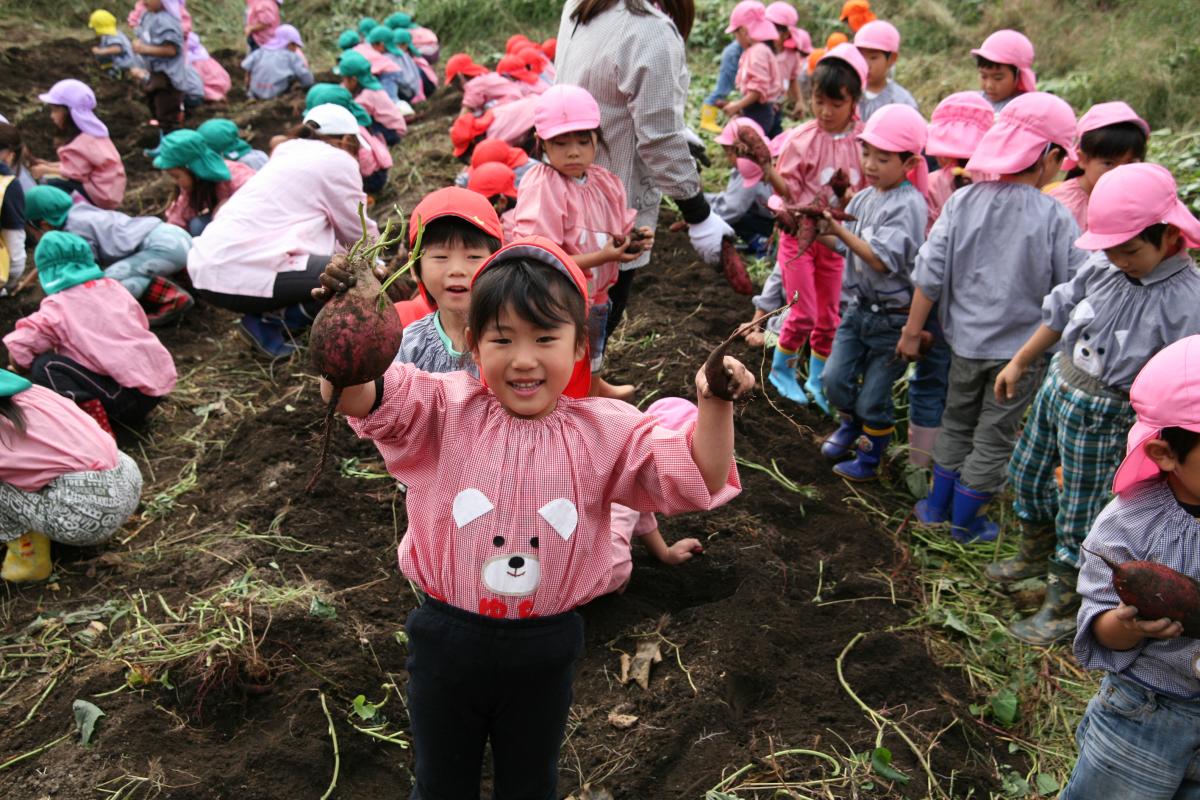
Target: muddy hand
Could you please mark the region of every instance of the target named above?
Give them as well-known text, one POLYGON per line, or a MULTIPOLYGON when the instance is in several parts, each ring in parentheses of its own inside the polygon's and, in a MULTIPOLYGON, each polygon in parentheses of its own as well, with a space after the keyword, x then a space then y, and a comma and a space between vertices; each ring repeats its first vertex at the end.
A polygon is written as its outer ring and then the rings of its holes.
POLYGON ((314 299, 322 301, 330 299, 335 295, 347 291, 355 282, 354 277, 350 271, 345 268, 346 261, 335 257, 327 265, 319 277, 320 286, 312 290, 311 294, 314 299))

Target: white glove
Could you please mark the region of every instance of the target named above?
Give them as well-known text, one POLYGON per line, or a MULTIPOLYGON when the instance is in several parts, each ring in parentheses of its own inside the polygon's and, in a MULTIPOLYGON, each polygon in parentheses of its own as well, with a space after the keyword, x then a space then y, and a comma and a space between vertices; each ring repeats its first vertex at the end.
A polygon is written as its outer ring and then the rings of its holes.
POLYGON ((705 145, 703 141, 696 132, 689 127, 685 127, 683 135, 688 144, 698 147, 703 149, 705 145))
POLYGON ((710 211, 709 216, 702 222, 689 226, 689 235, 692 245, 702 260, 711 265, 719 263, 722 240, 726 237, 734 237, 734 231, 719 215, 710 211))

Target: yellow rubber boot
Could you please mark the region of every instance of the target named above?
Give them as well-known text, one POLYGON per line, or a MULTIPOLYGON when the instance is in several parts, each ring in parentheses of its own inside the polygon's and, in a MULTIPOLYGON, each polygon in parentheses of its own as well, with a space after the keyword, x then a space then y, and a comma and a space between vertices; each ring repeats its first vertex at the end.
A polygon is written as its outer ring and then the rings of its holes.
POLYGON ((700 128, 711 133, 718 134, 722 132, 722 128, 718 121, 718 108, 714 105, 704 104, 701 108, 701 115, 700 128))
POLYGON ((42 581, 51 575, 50 540, 41 533, 30 532, 7 543, 7 552, 0 570, 0 576, 5 580, 16 583, 42 581))

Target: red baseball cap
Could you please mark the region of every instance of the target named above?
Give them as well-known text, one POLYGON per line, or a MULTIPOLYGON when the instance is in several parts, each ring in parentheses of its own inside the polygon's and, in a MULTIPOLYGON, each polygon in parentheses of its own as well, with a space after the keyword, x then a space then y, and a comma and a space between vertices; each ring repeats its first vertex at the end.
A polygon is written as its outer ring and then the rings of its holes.
POLYGON ((506 54, 514 53, 526 44, 532 44, 531 40, 523 34, 514 34, 507 40, 505 50, 506 54))
POLYGON ((445 72, 445 82, 448 86, 459 74, 474 77, 488 73, 487 68, 474 62, 470 55, 463 53, 456 53, 447 60, 445 72))
POLYGON ((501 195, 515 199, 517 195, 514 171, 505 164, 496 162, 486 162, 470 170, 468 182, 468 189, 485 197, 490 198, 496 195, 501 195))
POLYGON ((434 191, 424 197, 413 210, 410 217, 408 235, 410 248, 415 244, 418 228, 440 218, 449 217, 456 217, 474 225, 488 235, 502 241, 503 235, 501 223, 494 209, 486 198, 474 191, 453 186, 434 191))
POLYGON ((471 169, 486 163, 495 162, 504 164, 514 170, 530 161, 528 154, 520 148, 511 146, 503 139, 487 138, 477 144, 471 158, 471 169))
POLYGON ((494 116, 491 110, 487 110, 482 116, 476 117, 469 113, 465 113, 456 118, 450 130, 450 137, 454 146, 453 153, 455 157, 461 156, 469 149, 476 138, 485 133, 494 121, 494 116))

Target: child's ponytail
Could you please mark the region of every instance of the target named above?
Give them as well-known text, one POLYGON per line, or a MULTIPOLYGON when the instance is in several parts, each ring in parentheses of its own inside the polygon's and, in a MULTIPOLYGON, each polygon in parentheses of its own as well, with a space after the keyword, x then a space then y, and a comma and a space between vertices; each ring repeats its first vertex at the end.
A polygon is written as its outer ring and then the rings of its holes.
POLYGON ((25 418, 21 409, 15 402, 13 396, 2 396, 0 400, 0 417, 7 421, 8 425, 0 426, 0 442, 11 449, 11 444, 6 440, 9 427, 19 435, 23 436, 27 430, 25 418))

